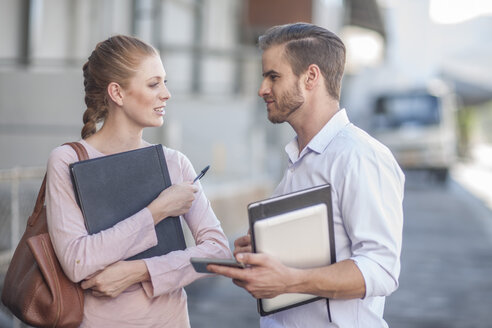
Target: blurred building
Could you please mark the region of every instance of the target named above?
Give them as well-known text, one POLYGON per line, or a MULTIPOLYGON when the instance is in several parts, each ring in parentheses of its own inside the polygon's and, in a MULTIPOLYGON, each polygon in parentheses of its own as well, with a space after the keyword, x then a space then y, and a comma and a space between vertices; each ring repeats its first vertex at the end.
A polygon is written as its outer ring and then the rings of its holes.
POLYGON ((384 35, 384 29, 375 1, 347 0, 269 0, 97 0, 1 0, 0 5, 0 152, 0 169, 22 166, 44 166, 50 150, 61 143, 79 138, 84 106, 81 67, 98 41, 119 33, 135 35, 149 42, 160 50, 169 80, 168 85, 173 96, 169 103, 163 128, 146 130, 146 137, 150 142, 162 143, 182 151, 188 155, 197 169, 207 164, 212 164, 212 176, 227 179, 237 179, 273 174, 280 177, 283 157, 283 144, 292 137, 293 133, 288 126, 273 129, 265 119, 264 106, 256 94, 261 76, 260 54, 256 47, 257 37, 272 25, 298 21, 313 22, 339 33, 346 24, 357 25, 384 35))
POLYGON ((164 127, 146 131, 148 141, 162 143, 183 151, 191 157, 197 168, 212 161, 215 174, 228 170, 230 162, 239 164, 229 167, 233 173, 243 173, 248 164, 236 158, 247 153, 247 144, 241 142, 238 150, 225 135, 234 132, 244 137, 251 122, 246 112, 257 107, 253 96, 258 74, 258 58, 253 46, 242 46, 240 42, 241 1, 216 0, 212 1, 191 0, 161 1, 145 0, 139 1, 34 0, 5 0, 0 3, 1 45, 0 54, 0 151, 5 154, 0 161, 0 168, 44 165, 49 151, 56 146, 68 140, 78 140, 84 109, 81 67, 97 43, 114 34, 131 34, 148 41, 161 51, 173 97, 170 101, 164 127))
POLYGON ((298 21, 314 22, 339 34, 347 46, 347 67, 343 85, 342 106, 348 109, 352 120, 365 128, 372 111, 371 100, 382 90, 392 87, 408 88, 418 86, 435 77, 450 80, 466 105, 490 100, 492 87, 490 65, 492 46, 481 37, 492 28, 491 15, 480 15, 455 24, 443 23, 447 6, 437 7, 438 0, 407 1, 375 0, 102 0, 1 0, 0 8, 0 170, 17 166, 44 166, 47 155, 52 148, 68 140, 78 139, 84 109, 81 67, 97 42, 117 33, 131 34, 143 38, 160 50, 169 79, 169 87, 173 96, 168 105, 164 128, 146 130, 146 138, 152 142, 163 143, 186 153, 197 168, 212 163, 211 176, 226 180, 265 175, 279 177, 283 166, 283 146, 294 134, 288 126, 272 127, 265 118, 264 106, 256 94, 261 76, 260 54, 256 47, 257 37, 272 25, 298 21))

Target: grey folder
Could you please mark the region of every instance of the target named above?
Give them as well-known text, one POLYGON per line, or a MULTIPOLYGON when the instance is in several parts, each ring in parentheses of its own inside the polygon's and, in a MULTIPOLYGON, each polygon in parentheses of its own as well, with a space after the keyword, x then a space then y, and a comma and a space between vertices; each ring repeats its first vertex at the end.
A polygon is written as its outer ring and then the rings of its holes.
MULTIPOLYGON (((287 266, 301 268, 309 268, 325 266, 336 262, 336 258, 331 198, 331 186, 327 184, 252 203, 248 206, 248 211, 253 250, 254 252, 265 253, 273 256, 287 266)), ((292 294, 282 294, 270 299, 258 299, 258 310, 262 316, 280 311, 321 299, 322 298, 315 295, 301 294, 290 293, 292 294)))
MULTIPOLYGON (((155 145, 147 147, 70 164, 70 172, 77 201, 82 211, 89 234, 97 233, 111 227, 141 210, 151 202, 165 189, 169 187, 171 183, 163 150, 162 145, 155 145)), ((165 254, 175 250, 182 250, 186 248, 184 236, 179 217, 168 217, 160 222, 155 228, 159 244, 128 259, 129 260, 148 258, 165 254)))

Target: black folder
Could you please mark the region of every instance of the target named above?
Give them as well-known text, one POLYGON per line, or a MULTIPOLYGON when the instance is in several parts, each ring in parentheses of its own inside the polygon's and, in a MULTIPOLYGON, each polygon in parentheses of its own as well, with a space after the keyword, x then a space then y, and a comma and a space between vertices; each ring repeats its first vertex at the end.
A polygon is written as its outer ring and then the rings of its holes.
MULTIPOLYGON (((94 234, 111 227, 141 210, 153 201, 161 192, 172 184, 170 179, 162 145, 155 145, 147 147, 69 164, 71 177, 77 201, 82 211, 87 229, 89 234, 94 234)), ((148 258, 165 254, 175 250, 182 250, 186 248, 183 231, 179 217, 168 217, 155 226, 158 241, 157 245, 129 258, 129 260, 148 258)))
MULTIPOLYGON (((248 205, 248 213, 252 242, 253 252, 265 252, 279 259, 286 265, 297 267, 313 267, 327 265, 336 262, 336 257, 331 196, 331 188, 329 184, 318 186, 255 202, 248 205), (323 235, 328 239, 324 241, 324 248, 318 249, 319 230, 317 223, 322 223, 319 227, 324 227, 323 235), (321 251, 324 264, 319 263, 320 259, 314 259, 315 264, 306 265, 306 260, 311 261, 314 253, 321 251), (254 232, 262 232, 262 237, 264 250, 258 249, 260 238, 254 232), (307 224, 306 218, 315 224, 308 229, 303 229, 303 224, 307 224), (309 246, 302 244, 302 240, 308 241, 309 246), (284 257, 291 263, 286 263, 280 258, 284 257), (313 229, 315 232, 312 236, 313 229)), ((258 299, 258 310, 261 316, 267 315, 312 302, 322 298, 314 295, 306 297, 306 294, 283 294, 271 299, 266 300, 258 299)))

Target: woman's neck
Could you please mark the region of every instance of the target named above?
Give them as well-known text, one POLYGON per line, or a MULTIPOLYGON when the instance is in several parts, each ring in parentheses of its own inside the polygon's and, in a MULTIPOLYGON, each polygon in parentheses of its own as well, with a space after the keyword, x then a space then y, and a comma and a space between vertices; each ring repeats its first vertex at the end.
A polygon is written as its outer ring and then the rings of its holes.
POLYGON ((142 138, 143 133, 143 129, 126 129, 121 127, 117 127, 106 121, 98 132, 85 139, 88 143, 102 153, 107 155, 135 149, 145 146, 145 143, 142 138))

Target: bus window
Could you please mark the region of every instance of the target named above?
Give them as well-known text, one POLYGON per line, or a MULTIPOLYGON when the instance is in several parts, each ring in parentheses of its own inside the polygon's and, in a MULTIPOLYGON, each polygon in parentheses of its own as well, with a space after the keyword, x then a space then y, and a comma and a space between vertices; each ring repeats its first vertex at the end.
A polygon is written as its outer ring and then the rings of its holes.
POLYGON ((439 98, 426 94, 410 94, 408 95, 402 95, 384 96, 377 99, 376 104, 375 112, 377 116, 376 120, 377 128, 385 128, 392 129, 399 128, 403 126, 425 126, 439 124, 441 119, 439 98))

